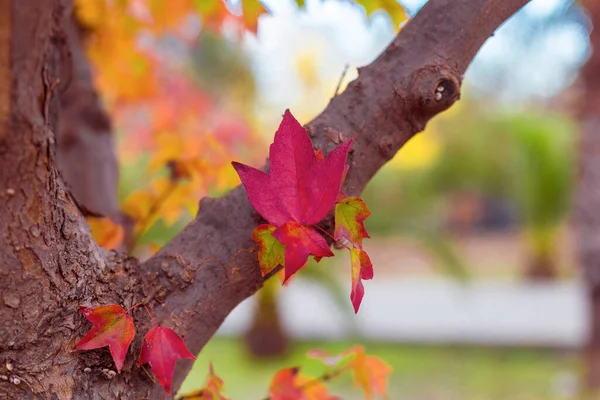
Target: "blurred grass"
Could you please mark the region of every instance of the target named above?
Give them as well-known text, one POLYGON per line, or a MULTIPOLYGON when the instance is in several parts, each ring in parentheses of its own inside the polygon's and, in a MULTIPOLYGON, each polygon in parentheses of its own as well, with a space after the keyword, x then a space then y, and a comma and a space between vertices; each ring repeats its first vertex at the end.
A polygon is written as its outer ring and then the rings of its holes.
MULTIPOLYGON (((373 343, 365 343, 367 353, 380 357, 392 366, 393 373, 390 379, 389 399, 426 400, 538 400, 542 399, 555 400, 574 398, 565 394, 574 390, 579 364, 576 352, 538 349, 515 349, 421 346, 373 343)), ((300 366, 305 374, 318 375, 324 370, 320 363, 305 356, 308 350, 316 348, 325 349, 335 353, 352 347, 353 341, 307 342, 293 344, 289 357, 259 362, 252 360, 247 354, 240 339, 216 337, 202 351, 182 388, 182 393, 201 387, 208 372, 208 363, 212 362, 218 375, 224 379, 227 396, 235 400, 258 400, 265 397, 271 378, 276 370, 283 367, 300 366)), ((363 399, 361 392, 352 388, 351 377, 344 375, 331 383, 332 392, 345 400, 363 399)))

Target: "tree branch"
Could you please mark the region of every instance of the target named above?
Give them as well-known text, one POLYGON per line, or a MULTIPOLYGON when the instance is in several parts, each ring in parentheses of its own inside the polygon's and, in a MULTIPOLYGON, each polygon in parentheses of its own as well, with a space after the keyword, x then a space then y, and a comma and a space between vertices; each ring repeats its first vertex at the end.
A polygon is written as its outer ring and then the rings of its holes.
MULTIPOLYGON (((80 337, 86 329, 77 307, 83 304, 133 304, 133 300, 140 297, 137 263, 116 254, 110 254, 98 247, 91 237, 88 226, 57 170, 55 156, 55 132, 60 104, 58 96, 57 78, 61 75, 61 55, 65 54, 66 37, 63 29, 70 14, 70 0, 0 0, 0 355, 0 383, 0 398, 17 399, 44 398, 69 399, 94 384, 94 378, 81 379, 86 375, 79 367, 87 359, 74 354, 74 337, 80 337)), ((102 382, 107 379, 93 376, 102 382)))
POLYGON ((76 200, 87 209, 111 218, 116 221, 120 218, 117 193, 118 179, 118 167, 111 124, 109 119, 102 107, 99 97, 94 89, 91 69, 85 54, 78 25, 73 16, 67 19, 65 31, 67 54, 62 57, 60 90, 64 90, 60 97, 60 116, 57 134, 57 163, 76 200))
MULTIPOLYGON (((121 374, 108 378, 102 371, 111 366, 107 351, 73 352, 73 345, 88 329, 76 306, 118 303, 126 308, 145 300, 159 322, 174 329, 184 337, 192 352, 199 352, 235 306, 256 292, 263 284, 251 232, 261 220, 250 205, 243 187, 237 187, 221 199, 204 198, 194 221, 141 267, 135 259, 99 249, 90 237, 88 227, 70 197, 56 168, 53 148, 59 105, 57 98, 44 84, 43 71, 47 72, 50 81, 61 75, 60 57, 70 32, 65 29, 71 6, 70 0, 30 0, 0 0, 0 60, 10 59, 8 72, 0 61, 0 260, 0 337, 15 339, 0 340, 0 360, 11 359, 11 372, 0 364, 0 373, 18 375, 25 384, 18 386, 0 381, 0 394, 12 398, 33 398, 42 391, 57 399, 81 398, 160 399, 162 389, 141 369, 134 366, 142 335, 137 335, 121 374)), ((328 154, 335 146, 351 137, 355 138, 344 188, 346 195, 358 195, 380 167, 436 114, 448 108, 459 98, 462 75, 481 45, 505 19, 518 10, 528 0, 430 0, 374 63, 359 70, 359 77, 329 103, 327 109, 306 127, 316 147, 328 154)), ((176 391, 192 363, 179 361, 173 387, 176 391)), ((149 318, 133 309, 138 332, 143 332, 149 318)), ((106 131, 107 125, 86 122, 91 131, 106 131)), ((98 99, 90 95, 89 102, 95 108, 98 99)), ((321 227, 332 230, 331 221, 325 221, 321 227)))
MULTIPOLYGON (((353 137, 355 141, 349 157, 350 168, 343 189, 347 195, 358 195, 373 176, 414 134, 423 130, 429 120, 459 99, 462 76, 477 51, 499 25, 525 4, 528 0, 430 0, 402 31, 378 59, 370 65, 359 69, 359 77, 349 85, 345 92, 335 97, 321 114, 306 126, 315 147, 327 154, 340 143, 353 137)), ((249 203, 241 185, 220 199, 206 198, 200 202, 200 210, 194 221, 142 266, 153 273, 151 287, 160 287, 158 299, 168 306, 154 311, 158 319, 169 325, 176 326, 193 352, 199 352, 235 306, 258 290, 263 283, 256 257, 256 246, 249 236, 260 219, 249 203), (203 263, 208 258, 221 261, 203 263)), ((178 363, 174 387, 179 387, 192 363, 178 363)), ((331 221, 326 221, 323 227, 331 229, 331 221)))

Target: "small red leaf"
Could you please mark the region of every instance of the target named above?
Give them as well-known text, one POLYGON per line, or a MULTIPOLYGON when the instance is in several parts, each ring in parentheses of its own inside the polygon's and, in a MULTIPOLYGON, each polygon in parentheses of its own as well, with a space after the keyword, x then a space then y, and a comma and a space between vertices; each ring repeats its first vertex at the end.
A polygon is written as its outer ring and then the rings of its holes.
POLYGON ((172 381, 176 360, 182 358, 195 360, 195 356, 189 351, 181 337, 170 328, 161 326, 156 326, 147 333, 144 339, 140 356, 138 360, 138 366, 149 363, 154 374, 165 391, 170 395, 172 381))
POLYGON ((313 229, 302 225, 296 222, 289 222, 272 231, 272 236, 285 246, 285 260, 284 264, 285 270, 285 281, 305 265, 309 255, 311 254, 318 258, 323 257, 330 257, 334 255, 324 238, 317 232, 313 229))
POLYGON ((134 337, 135 331, 133 320, 121 306, 112 303, 112 305, 93 307, 80 307, 80 310, 83 314, 93 325, 86 335, 74 346, 78 350, 90 350, 108 346, 118 372, 120 372, 124 362, 128 348, 134 337))
POLYGON ((350 250, 351 254, 352 276, 352 286, 350 298, 356 314, 358 311, 364 295, 364 287, 362 283, 362 279, 368 280, 373 278, 373 266, 367 253, 361 249, 355 248, 350 250))

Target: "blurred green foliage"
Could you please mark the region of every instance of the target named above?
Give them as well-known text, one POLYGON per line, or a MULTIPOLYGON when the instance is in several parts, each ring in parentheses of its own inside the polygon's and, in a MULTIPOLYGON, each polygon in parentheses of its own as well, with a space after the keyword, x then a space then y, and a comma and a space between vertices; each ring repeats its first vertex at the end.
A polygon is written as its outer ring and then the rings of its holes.
POLYGON ((233 102, 247 107, 256 99, 256 86, 252 69, 251 70, 249 57, 239 43, 229 40, 225 37, 206 30, 201 35, 191 57, 192 74, 199 87, 216 99, 229 103, 233 102))
MULTIPOLYGON (((575 399, 577 395, 571 392, 576 384, 579 362, 577 353, 557 350, 468 348, 444 346, 416 346, 379 343, 365 343, 367 352, 380 357, 393 368, 388 391, 390 399, 498 400, 546 400, 575 399)), ((337 353, 351 347, 355 340, 326 342, 302 342, 293 344, 290 354, 286 357, 259 362, 248 356, 240 339, 217 337, 211 340, 203 350, 182 387, 182 393, 201 387, 208 371, 209 362, 213 363, 216 371, 225 381, 225 393, 230 399, 263 399, 274 371, 282 367, 300 366, 302 371, 310 375, 317 375, 323 372, 323 366, 319 361, 306 357, 306 351, 317 348, 337 353)), ((360 390, 353 390, 350 377, 344 375, 331 382, 332 392, 346 400, 363 399, 360 390)))
POLYGON ((410 170, 385 169, 372 180, 363 196, 374 213, 366 222, 371 233, 388 235, 392 234, 414 238, 441 258, 441 266, 451 266, 453 271, 461 271, 459 255, 453 249, 444 223, 448 213, 452 213, 451 200, 462 193, 485 199, 494 199, 515 210, 518 225, 524 232, 532 259, 551 263, 560 228, 568 213, 573 186, 574 170, 574 143, 575 127, 566 117, 530 110, 519 112, 486 112, 471 101, 459 113, 441 117, 433 122, 434 130, 422 134, 435 134, 442 150, 434 162, 424 167, 410 170))

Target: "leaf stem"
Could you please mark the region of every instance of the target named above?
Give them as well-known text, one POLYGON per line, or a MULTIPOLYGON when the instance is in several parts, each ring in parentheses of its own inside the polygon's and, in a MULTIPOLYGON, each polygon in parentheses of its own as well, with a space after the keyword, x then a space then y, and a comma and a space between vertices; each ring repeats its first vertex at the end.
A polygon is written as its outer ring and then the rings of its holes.
POLYGON ((147 308, 145 303, 142 303, 143 306, 146 311, 150 317, 153 323, 157 326, 159 326, 159 325, 152 314, 147 308))
POLYGON ((132 305, 131 307, 126 310, 126 313, 129 314, 130 312, 131 311, 136 308, 142 305, 145 305, 145 302, 142 301, 142 302, 132 305))
POLYGON ((336 239, 328 232, 319 226, 317 225, 313 225, 314 228, 316 228, 329 237, 335 242, 341 245, 345 248, 350 251, 351 249, 346 245, 340 241, 336 239))

